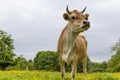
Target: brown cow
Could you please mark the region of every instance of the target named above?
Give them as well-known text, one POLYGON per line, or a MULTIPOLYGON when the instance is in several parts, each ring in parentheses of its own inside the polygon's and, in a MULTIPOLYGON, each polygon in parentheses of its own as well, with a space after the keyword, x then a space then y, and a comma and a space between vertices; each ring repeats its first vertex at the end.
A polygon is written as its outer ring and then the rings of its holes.
POLYGON ((72 64, 72 70, 71 72, 72 80, 75 80, 75 76, 77 68, 77 64, 79 63, 83 63, 83 69, 85 76, 85 80, 87 79, 86 76, 87 71, 86 67, 87 57, 87 52, 86 54, 87 48, 87 42, 85 38, 84 37, 84 36, 78 34, 85 31, 90 27, 90 22, 88 20, 89 14, 83 14, 86 9, 86 7, 80 12, 76 10, 70 11, 68 9, 68 5, 66 9, 66 11, 68 12, 63 14, 63 18, 68 21, 68 23, 64 29, 63 30, 59 38, 58 43, 57 50, 58 48, 59 58, 60 66, 61 76, 62 80, 64 80, 65 68, 65 64, 69 65, 72 64))

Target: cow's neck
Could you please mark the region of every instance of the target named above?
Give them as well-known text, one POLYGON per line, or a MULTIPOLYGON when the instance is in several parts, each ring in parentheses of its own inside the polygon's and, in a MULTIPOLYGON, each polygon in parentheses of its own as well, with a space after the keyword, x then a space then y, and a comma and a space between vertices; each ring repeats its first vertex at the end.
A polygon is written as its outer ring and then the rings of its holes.
POLYGON ((75 38, 76 40, 77 34, 74 34, 72 31, 72 27, 74 26, 70 23, 68 23, 67 28, 68 31, 66 32, 68 32, 65 36, 65 41, 64 48, 65 46, 64 50, 65 48, 64 53, 70 53, 72 49, 74 42, 75 38))
POLYGON ((75 36, 72 31, 72 29, 73 25, 69 23, 68 26, 68 33, 67 38, 68 36, 67 40, 68 38, 67 42, 69 46, 70 44, 72 47, 72 43, 73 44, 76 37, 75 36))

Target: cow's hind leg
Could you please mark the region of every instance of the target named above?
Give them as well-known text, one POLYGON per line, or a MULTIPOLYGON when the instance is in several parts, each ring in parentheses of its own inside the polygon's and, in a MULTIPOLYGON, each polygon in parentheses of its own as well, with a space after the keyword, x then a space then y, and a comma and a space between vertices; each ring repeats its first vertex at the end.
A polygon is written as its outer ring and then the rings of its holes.
POLYGON ((84 76, 84 80, 87 80, 87 70, 86 63, 87 65, 87 61, 86 58, 83 62, 83 68, 84 76))

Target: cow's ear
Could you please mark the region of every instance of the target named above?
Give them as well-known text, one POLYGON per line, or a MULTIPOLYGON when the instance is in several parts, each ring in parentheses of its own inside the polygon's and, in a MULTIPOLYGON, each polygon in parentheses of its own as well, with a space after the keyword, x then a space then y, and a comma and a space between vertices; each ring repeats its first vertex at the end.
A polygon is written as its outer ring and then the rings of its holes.
POLYGON ((63 16, 64 19, 67 20, 69 19, 69 15, 66 13, 64 13, 63 16))
POLYGON ((88 20, 89 14, 85 14, 86 20, 88 20))

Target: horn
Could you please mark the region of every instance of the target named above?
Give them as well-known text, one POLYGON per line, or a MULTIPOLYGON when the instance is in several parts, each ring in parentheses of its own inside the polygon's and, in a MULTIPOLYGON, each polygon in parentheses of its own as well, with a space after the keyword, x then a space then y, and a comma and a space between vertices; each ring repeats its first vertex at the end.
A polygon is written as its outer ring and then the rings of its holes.
POLYGON ((68 8, 68 6, 67 4, 66 10, 69 15, 70 13, 70 12, 68 8))
POLYGON ((87 7, 85 5, 85 8, 80 12, 83 13, 84 13, 87 7))

